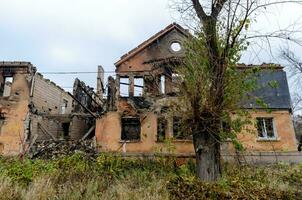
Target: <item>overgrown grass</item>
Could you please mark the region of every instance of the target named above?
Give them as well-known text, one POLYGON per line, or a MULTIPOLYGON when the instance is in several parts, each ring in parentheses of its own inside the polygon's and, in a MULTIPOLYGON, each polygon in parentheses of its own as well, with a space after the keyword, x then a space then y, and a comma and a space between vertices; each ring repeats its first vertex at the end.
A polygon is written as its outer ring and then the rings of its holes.
POLYGON ((22 160, 15 158, 0 158, 0 199, 84 199, 179 199, 302 199, 302 193, 301 189, 302 181, 302 165, 293 166, 282 164, 272 166, 250 167, 237 167, 228 165, 224 165, 224 171, 222 179, 216 183, 203 183, 196 179, 194 175, 194 163, 190 162, 184 165, 178 166, 173 158, 167 159, 158 158, 153 160, 129 158, 127 159, 117 156, 102 154, 96 158, 91 158, 81 154, 76 154, 72 156, 59 158, 54 160, 32 160, 26 159, 22 160))

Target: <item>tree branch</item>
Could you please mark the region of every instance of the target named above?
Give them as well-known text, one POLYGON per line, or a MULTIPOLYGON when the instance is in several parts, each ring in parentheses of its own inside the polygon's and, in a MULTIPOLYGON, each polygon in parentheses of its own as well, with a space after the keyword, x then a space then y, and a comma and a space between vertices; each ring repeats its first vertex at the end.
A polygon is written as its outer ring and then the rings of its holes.
POLYGON ((228 0, 218 0, 212 11, 211 15, 214 19, 218 19, 217 18, 222 9, 224 5, 227 1, 228 0))
POLYGON ((201 21, 205 21, 207 17, 208 17, 200 3, 199 0, 191 0, 194 8, 198 17, 201 21))

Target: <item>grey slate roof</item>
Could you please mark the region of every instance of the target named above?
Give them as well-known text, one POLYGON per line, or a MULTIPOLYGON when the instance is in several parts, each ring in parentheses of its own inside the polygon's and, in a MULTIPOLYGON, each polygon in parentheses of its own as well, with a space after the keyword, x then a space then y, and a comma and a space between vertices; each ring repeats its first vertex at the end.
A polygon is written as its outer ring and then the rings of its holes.
MULTIPOLYGON (((252 91, 252 96, 258 97, 267 104, 268 108, 273 109, 287 109, 291 110, 291 103, 289 89, 286 74, 286 72, 282 70, 274 70, 264 69, 266 70, 261 70, 257 76, 257 87, 258 87, 253 93, 252 91), (270 83, 275 82, 277 83, 275 87, 270 83)), ((251 98, 245 102, 243 107, 246 108, 262 108, 264 107, 256 103, 255 98, 251 98)))

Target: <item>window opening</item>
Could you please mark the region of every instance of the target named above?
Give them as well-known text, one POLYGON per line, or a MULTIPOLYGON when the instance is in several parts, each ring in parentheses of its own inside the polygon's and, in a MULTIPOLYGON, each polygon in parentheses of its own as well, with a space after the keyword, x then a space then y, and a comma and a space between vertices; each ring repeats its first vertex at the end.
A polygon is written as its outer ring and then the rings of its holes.
POLYGON ((2 155, 4 151, 4 144, 0 142, 0 155, 2 155))
POLYGON ((4 114, 2 113, 0 113, 0 133, 1 135, 2 126, 4 125, 5 119, 4 114))
POLYGON ((120 96, 123 97, 129 97, 129 88, 130 84, 129 77, 122 77, 124 78, 120 78, 120 88, 119 86, 120 91, 118 92, 120 92, 120 96))
POLYGON ((144 83, 144 79, 142 78, 134 78, 134 96, 137 97, 143 96, 144 83))
POLYGON ((64 99, 63 98, 63 103, 61 107, 61 114, 65 114, 66 110, 68 106, 68 101, 64 99))
POLYGON ((273 118, 256 118, 257 124, 257 129, 259 138, 266 138, 264 139, 270 138, 274 138, 276 137, 274 129, 273 118))
POLYGON ((185 139, 185 137, 181 129, 181 121, 180 117, 173 117, 173 137, 176 139, 185 139))
POLYGON ((5 77, 4 78, 4 84, 2 88, 1 87, 2 95, 3 97, 7 97, 11 95, 11 89, 13 81, 13 77, 11 76, 7 77, 9 76, 5 77))
POLYGON ((140 136, 141 126, 140 119, 138 118, 122 118, 122 129, 121 140, 129 140, 131 141, 140 140, 140 136))
POLYGON ((178 42, 172 42, 170 46, 170 47, 173 52, 177 52, 181 51, 182 48, 180 43, 178 42))
POLYGON ((62 125, 64 137, 68 137, 69 135, 69 131, 70 123, 62 123, 62 125))
POLYGON ((160 90, 161 94, 165 94, 165 75, 161 75, 160 78, 160 85, 159 83, 160 87, 160 90))
POLYGON ((165 134, 166 127, 167 123, 166 119, 163 117, 159 117, 157 121, 157 141, 160 142, 164 141, 166 139, 165 134))

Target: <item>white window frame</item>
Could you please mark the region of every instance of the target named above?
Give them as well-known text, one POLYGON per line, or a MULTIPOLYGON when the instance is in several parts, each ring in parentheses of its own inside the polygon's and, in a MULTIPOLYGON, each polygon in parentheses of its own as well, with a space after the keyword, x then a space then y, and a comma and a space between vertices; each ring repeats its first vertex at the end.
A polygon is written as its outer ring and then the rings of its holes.
POLYGON ((261 125, 263 126, 262 129, 264 132, 262 132, 263 137, 260 137, 258 131, 258 127, 257 129, 258 139, 263 140, 276 140, 278 137, 275 125, 275 121, 273 117, 257 117, 256 120, 257 123, 261 118, 262 123, 261 125), (273 137, 269 137, 267 133, 267 129, 265 120, 267 119, 271 119, 272 120, 273 132, 274 137, 273 135, 273 137))

